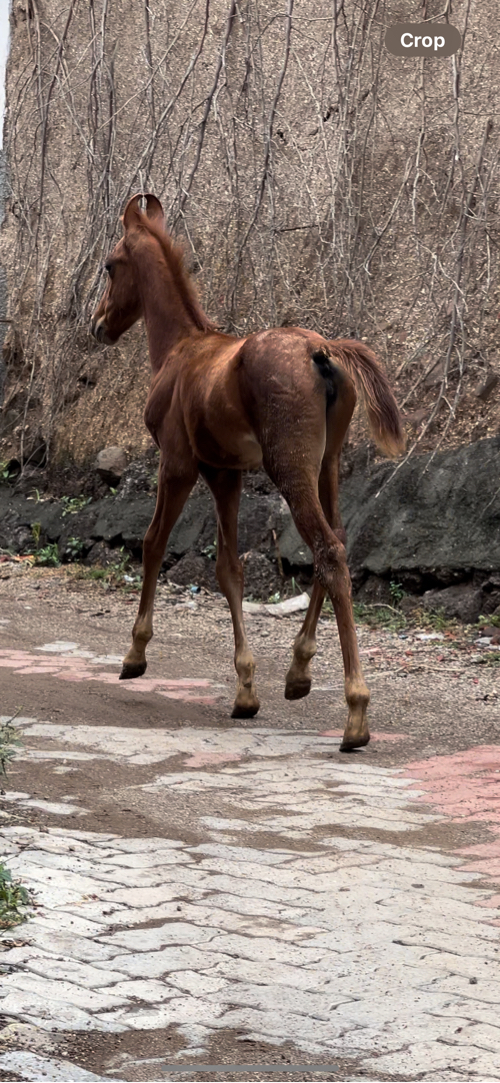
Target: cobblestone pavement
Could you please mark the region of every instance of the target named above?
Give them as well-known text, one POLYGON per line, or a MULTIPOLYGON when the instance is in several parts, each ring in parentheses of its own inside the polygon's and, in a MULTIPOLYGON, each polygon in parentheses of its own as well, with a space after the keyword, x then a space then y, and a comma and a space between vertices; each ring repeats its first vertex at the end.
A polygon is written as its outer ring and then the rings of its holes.
MULTIPOLYGON (((8 779, 1 823, 2 855, 13 875, 34 893, 35 907, 25 924, 5 932, 0 957, 0 1080, 160 1080, 216 1077, 170 1071, 198 1062, 281 1066, 281 1075, 251 1074, 247 1078, 398 1080, 500 1080, 500 894, 500 749, 490 744, 390 763, 390 750, 400 748, 403 734, 378 732, 374 752, 339 757, 337 736, 289 726, 179 725, 162 727, 74 723, 61 712, 60 719, 18 716, 24 747, 8 779), (82 770, 97 772, 101 798, 145 820, 143 830, 95 830, 95 794, 80 783, 82 770), (35 766, 46 774, 47 795, 29 788, 35 766), (303 1074, 283 1074, 293 1064, 305 1064, 303 1074)), ((1 662, 5 676, 74 681, 79 687, 106 688, 115 656, 94 652, 72 640, 41 641, 21 653, 17 645, 4 647, 1 662)), ((221 696, 221 687, 201 670, 149 687, 150 695, 173 693, 189 712, 208 708, 221 696)))

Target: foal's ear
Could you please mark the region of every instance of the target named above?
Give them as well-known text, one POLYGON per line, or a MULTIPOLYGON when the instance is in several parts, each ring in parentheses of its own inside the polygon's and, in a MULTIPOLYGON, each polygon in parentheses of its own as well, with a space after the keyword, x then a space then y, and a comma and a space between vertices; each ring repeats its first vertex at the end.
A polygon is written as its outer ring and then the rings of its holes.
POLYGON ((128 202, 122 220, 124 230, 140 225, 143 212, 140 204, 145 200, 146 206, 146 214, 149 219, 164 224, 164 212, 160 201, 153 194, 149 193, 146 194, 140 193, 131 198, 128 202))
POLYGON ((123 225, 124 231, 134 226, 140 225, 142 214, 140 206, 140 203, 143 198, 142 192, 131 198, 128 202, 121 220, 123 225))
POLYGON ((146 201, 146 212, 149 219, 154 220, 163 224, 164 222, 164 212, 160 200, 154 195, 148 192, 144 197, 146 201))

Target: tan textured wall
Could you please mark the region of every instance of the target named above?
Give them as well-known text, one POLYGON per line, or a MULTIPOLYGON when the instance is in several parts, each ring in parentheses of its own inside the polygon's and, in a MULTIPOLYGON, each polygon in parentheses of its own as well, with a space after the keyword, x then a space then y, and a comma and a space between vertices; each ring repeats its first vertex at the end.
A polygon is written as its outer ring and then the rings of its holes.
POLYGON ((137 329, 116 348, 103 350, 89 342, 88 318, 102 285, 100 266, 119 228, 117 220, 127 196, 143 187, 163 199, 171 228, 183 241, 207 310, 225 328, 242 332, 269 324, 302 323, 328 335, 356 333, 380 350, 410 415, 424 413, 413 428, 432 422, 423 444, 485 435, 497 426, 494 399, 483 406, 470 392, 496 365, 498 346, 498 103, 500 99, 500 46, 490 30, 496 7, 494 0, 455 0, 449 20, 465 34, 463 54, 447 60, 400 60, 383 50, 386 25, 438 15, 444 0, 419 3, 337 0, 337 17, 329 0, 247 0, 232 7, 230 0, 148 0, 13 0, 11 53, 7 73, 6 154, 12 195, 0 241, 0 260, 8 271, 11 324, 7 349, 7 391, 0 431, 4 455, 31 452, 45 440, 52 456, 83 461, 105 444, 119 443, 136 452, 149 444, 141 420, 149 373, 142 329, 137 329))

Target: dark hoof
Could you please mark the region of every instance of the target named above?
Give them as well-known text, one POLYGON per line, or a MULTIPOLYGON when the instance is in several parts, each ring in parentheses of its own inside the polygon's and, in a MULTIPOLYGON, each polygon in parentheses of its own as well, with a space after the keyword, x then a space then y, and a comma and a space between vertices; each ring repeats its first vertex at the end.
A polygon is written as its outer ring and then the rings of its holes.
POLYGON ((253 703, 255 704, 241 705, 235 703, 231 714, 231 718, 236 719, 247 719, 252 718, 257 714, 260 707, 260 702, 253 703))
POLYGON ((366 736, 356 739, 352 740, 343 740, 338 751, 347 753, 355 751, 359 748, 365 747, 369 743, 370 739, 370 735, 368 733, 366 736))
POLYGON ((146 672, 147 666, 147 662, 136 664, 124 663, 119 678, 121 680, 127 680, 141 677, 146 672))
POLYGON ((305 697, 310 693, 311 687, 311 679, 303 679, 289 684, 287 683, 285 687, 285 694, 284 692, 285 699, 291 701, 300 699, 305 697))

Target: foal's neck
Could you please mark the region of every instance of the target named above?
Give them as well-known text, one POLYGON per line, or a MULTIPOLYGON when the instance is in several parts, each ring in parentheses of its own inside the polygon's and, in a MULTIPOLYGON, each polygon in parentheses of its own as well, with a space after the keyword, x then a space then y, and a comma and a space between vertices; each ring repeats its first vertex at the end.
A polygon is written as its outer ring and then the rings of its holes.
POLYGON ((157 281, 152 281, 150 276, 146 279, 143 300, 143 312, 147 335, 151 366, 154 373, 158 372, 179 340, 196 332, 196 327, 185 310, 180 297, 173 283, 166 280, 166 276, 160 275, 157 281))
POLYGON ((139 279, 142 302, 143 316, 146 327, 151 365, 153 374, 157 373, 174 347, 181 339, 197 333, 198 328, 183 299, 182 294, 166 261, 158 258, 151 259, 151 250, 139 249, 133 254, 139 279))

